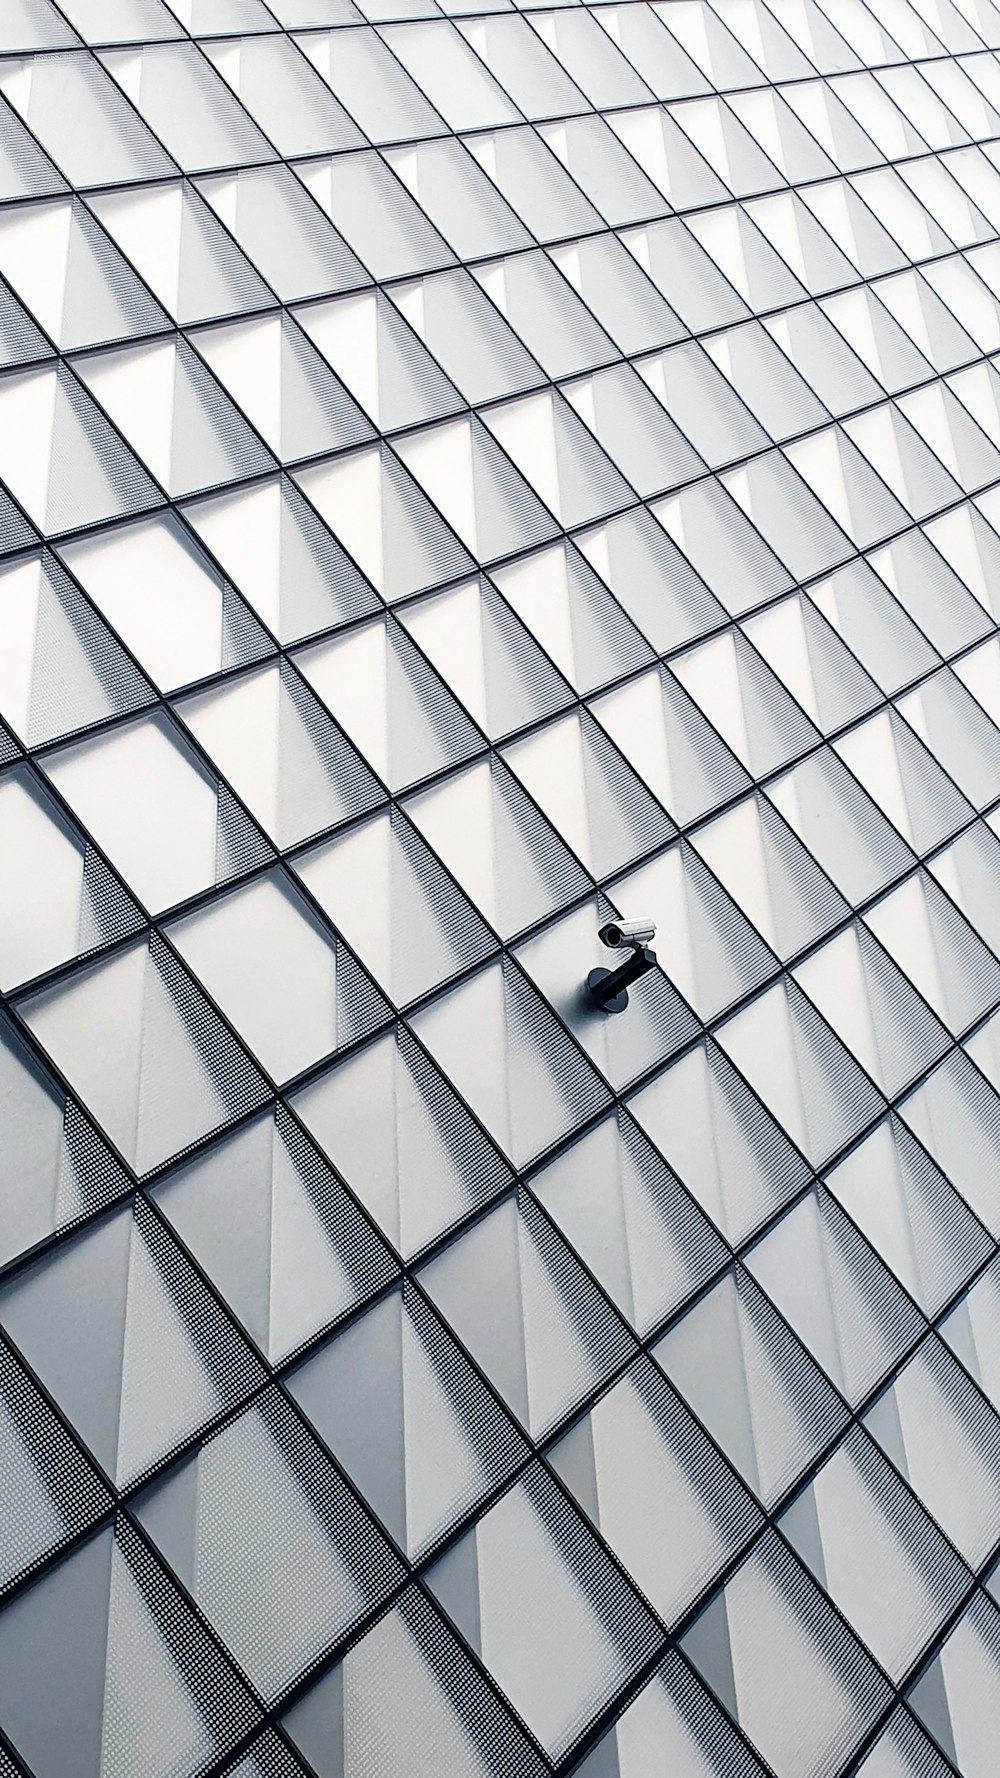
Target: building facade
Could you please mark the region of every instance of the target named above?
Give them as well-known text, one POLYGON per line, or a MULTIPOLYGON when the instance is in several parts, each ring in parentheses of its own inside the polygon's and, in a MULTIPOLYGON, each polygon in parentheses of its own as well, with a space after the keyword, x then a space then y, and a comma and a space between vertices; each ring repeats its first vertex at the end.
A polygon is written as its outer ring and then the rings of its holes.
POLYGON ((1000 1739, 1000 444, 1000 11, 992 0, 651 0, 0 0, 0 1778, 997 1778, 1000 1739), (587 974, 616 962, 597 930, 614 919, 656 922, 656 961, 618 1014, 593 1005, 587 974))

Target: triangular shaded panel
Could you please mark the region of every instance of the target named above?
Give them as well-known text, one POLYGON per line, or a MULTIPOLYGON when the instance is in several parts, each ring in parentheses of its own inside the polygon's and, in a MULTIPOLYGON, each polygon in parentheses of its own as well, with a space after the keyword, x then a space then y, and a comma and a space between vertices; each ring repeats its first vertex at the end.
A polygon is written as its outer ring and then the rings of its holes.
POLYGON ((406 802, 407 813, 485 917, 503 937, 508 937, 585 892, 590 885, 582 867, 519 784, 511 771, 493 756, 406 802))
POLYGON ((612 357, 609 339, 599 324, 575 294, 569 282, 557 275, 547 255, 537 251, 476 268, 474 274, 479 285, 523 341, 548 376, 555 377, 587 369, 612 357))
POLYGON ((292 481, 282 476, 187 506, 185 517, 281 644, 333 628, 377 608, 378 598, 292 481))
POLYGON ((956 1049, 900 1104, 900 1116, 995 1238, 1000 1227, 1000 1202, 997 1191, 997 1170, 994 1156, 1000 1143, 1000 1099, 985 1077, 961 1049, 956 1049))
MULTIPOLYGON (((685 329, 666 301, 616 235, 606 232, 550 249, 550 257, 620 349, 629 354, 662 346, 682 336, 685 329)), ((589 13, 579 15, 589 20, 589 13)))
POLYGON ((914 1303, 829 1193, 817 1188, 797 1204, 747 1256, 750 1271, 847 1400, 853 1404, 863 1400, 901 1358, 921 1330, 922 1320, 914 1303))
POLYGON ((819 730, 826 735, 872 709, 880 700, 879 690, 810 602, 800 595, 771 607, 767 612, 747 622, 744 632, 819 730))
POLYGON ((175 1447, 251 1393, 264 1376, 259 1361, 220 1309, 189 1261, 141 1198, 134 1209, 125 1206, 24 1272, 0 1294, 0 1321, 108 1476, 120 1485, 135 1480, 175 1447), (170 1392, 156 1387, 156 1378, 167 1365, 173 1380, 170 1392), (67 1290, 75 1307, 69 1320, 67 1290))
POLYGON ((461 405, 461 399, 398 311, 381 291, 372 290, 298 310, 298 320, 316 347, 375 423, 385 431, 432 419, 461 405))
POLYGON ((385 1285, 393 1275, 393 1262, 378 1237, 289 1113, 281 1107, 244 1126, 168 1176, 155 1192, 158 1205, 270 1363, 278 1363, 385 1285))
MULTIPOLYGON (((967 1583, 964 1565, 871 1441, 855 1429, 781 1519, 781 1528, 818 1582, 825 1587, 893 1677, 903 1674, 957 1605, 967 1583), (886 1587, 870 1587, 872 1572, 885 1577, 886 1587)), ((895 1735, 890 1731, 878 1753, 860 1768, 867 1778, 893 1771, 890 1748, 897 1752, 900 1778, 918 1769, 905 1760, 905 1749, 920 1750, 920 1735, 895 1735)), ((932 1775, 938 1770, 930 1761, 922 1768, 932 1775)))
POLYGON ((400 621, 445 680, 456 691, 483 731, 493 739, 551 714, 571 701, 572 694, 526 629, 484 576, 444 593, 407 606, 400 614, 400 621))
POLYGON ((705 472, 702 460, 633 370, 616 367, 564 386, 567 399, 632 486, 646 498, 705 472))
POLYGON ((197 350, 282 463, 318 455, 361 442, 371 436, 371 426, 336 377, 332 376, 300 327, 286 313, 203 330, 191 336, 197 350))
POLYGON ((538 132, 610 223, 620 225, 642 221, 663 211, 661 195, 614 136, 603 117, 585 116, 568 118, 557 124, 541 125, 538 132))
POLYGON ((651 661, 653 651, 630 619, 573 544, 564 543, 532 552, 528 557, 494 571, 493 578, 512 607, 571 684, 584 694, 651 661))
POLYGON ((460 762, 484 745, 474 725, 395 619, 390 616, 351 630, 347 635, 300 652, 295 657, 298 668, 380 778, 394 790, 460 762))
POLYGON ((464 547, 435 512, 393 452, 385 444, 298 472, 297 482, 338 539, 378 591, 391 601, 469 571, 472 562, 464 547))
POLYGON ((167 317, 78 198, 19 207, 0 218, 0 269, 58 347, 65 350, 141 335, 166 327, 167 317))
POLYGON ((259 1707, 159 1563, 154 1560, 129 1520, 121 1514, 114 1524, 72 1552, 0 1614, 0 1703, 7 1732, 32 1769, 58 1778, 99 1778, 114 1770, 140 1769, 153 1778, 170 1778, 180 1758, 199 1771, 235 1747, 260 1719, 259 1707), (60 1711, 37 1709, 33 1675, 55 1659, 65 1688, 76 1704, 72 1741, 68 1746, 60 1711), (158 1709, 149 1709, 150 1695, 157 1697, 158 1709))
POLYGON ((266 285, 189 182, 179 182, 99 194, 91 201, 102 223, 175 321, 180 325, 266 306, 272 298, 266 285))
POLYGON ((598 214, 538 135, 528 127, 518 127, 502 132, 494 131, 469 138, 469 147, 517 214, 538 240, 564 239, 568 233, 587 232, 598 225, 598 214))
POLYGON ((86 383, 143 460, 173 497, 273 468, 273 457, 239 414, 231 400, 208 373, 186 340, 180 337, 159 343, 86 358, 79 367, 86 383))
POLYGON ((673 835, 673 824, 650 795, 646 787, 590 715, 573 713, 505 749, 505 759, 532 797, 595 877, 599 878, 650 851, 673 835))
POLYGON ((666 1623, 675 1623, 727 1563, 740 1554, 761 1522, 761 1512, 648 1358, 643 1357, 551 1448, 549 1462, 666 1623))
MULTIPOLYGON (((175 169, 167 154, 95 56, 84 50, 72 50, 56 57, 42 55, 8 63, 0 76, 0 87, 45 150, 75 185, 98 185, 168 176, 175 169)), ((54 190, 29 151, 26 169, 33 190, 54 190)), ((21 141, 14 137, 14 153, 21 159, 21 141)))
POLYGON ((0 1343, 0 1454, 8 1487, 16 1490, 16 1510, 6 1513, 0 1537, 0 1592, 86 1529, 111 1506, 111 1495, 5 1344, 0 1343))
POLYGON ((407 1258, 420 1252, 439 1234, 496 1196, 511 1182, 510 1169, 406 1028, 400 1025, 320 1077, 292 1100, 297 1113, 392 1244, 407 1258))
POLYGON ((795 978, 836 1032, 889 1098, 895 1095, 948 1048, 948 1035, 940 1021, 926 1008, 909 983, 863 924, 855 922, 796 967, 795 978))
POLYGON ((557 393, 523 397, 517 402, 490 409, 485 416, 489 428, 530 485, 565 527, 585 523, 631 503, 632 490, 569 406, 557 393))
POLYGON ((146 718, 100 731, 97 736, 46 756, 46 772, 82 822, 89 828, 144 907, 158 911, 265 863, 271 855, 267 842, 224 784, 200 759, 177 726, 158 710, 146 718), (113 800, 106 793, 109 780, 119 787, 113 800))
POLYGON ((769 1300, 739 1266, 711 1290, 654 1346, 652 1357, 703 1422, 743 1480, 765 1505, 780 1497, 806 1466, 847 1422, 849 1413, 832 1387, 822 1377, 811 1356, 784 1324, 769 1300))
POLYGON ((271 16, 263 6, 249 8, 244 0, 227 8, 188 0, 178 14, 194 35, 227 28, 233 35, 229 41, 208 42, 206 52, 216 69, 283 155, 319 152, 360 146, 364 139, 322 81, 313 74, 294 44, 272 30, 271 16))
POLYGON ((412 1017, 413 1029, 515 1166, 523 1166, 608 1103, 608 1091, 570 1037, 563 1032, 553 1014, 512 962, 496 962, 412 1017))
MULTIPOLYGON (((199 191, 274 291, 285 302, 364 284, 368 278, 361 265, 287 165, 243 168, 226 174, 212 174, 197 181, 199 191)), ((186 275, 177 288, 189 288, 200 318, 209 318, 210 306, 186 275)), ((233 302, 235 308, 257 306, 233 302)))
POLYGON ((289 1379, 290 1392, 399 1543, 415 1559, 424 1554, 452 1524, 508 1476, 528 1450, 494 1398, 417 1290, 408 1284, 387 1297, 348 1330, 309 1358, 289 1379))
POLYGON ((661 1633, 634 1590, 542 1467, 535 1464, 426 1574, 431 1595, 453 1619, 500 1688, 555 1761, 580 1738, 584 1725, 656 1651, 661 1633), (570 1672, 562 1653, 571 1634, 575 1658, 570 1672))
POLYGON ((684 1637, 681 1645, 707 1683, 730 1704, 731 1713, 775 1771, 788 1770, 804 1745, 812 1754, 802 1771, 814 1778, 837 1767, 893 1696, 885 1675, 775 1532, 768 1533, 684 1637), (766 1677, 757 1678, 762 1663, 766 1677))
POLYGON ((97 607, 159 689, 168 691, 228 668, 244 665, 271 651, 273 644, 235 591, 196 544, 171 510, 155 517, 69 541, 58 553, 97 607))
POLYGON ((461 1778, 495 1778, 492 1751, 502 1742, 512 1778, 541 1778, 546 1769, 536 1749, 521 1727, 514 1725, 466 1651, 419 1588, 407 1589, 398 1606, 384 1616, 290 1708, 283 1720, 287 1731, 320 1778, 360 1778, 365 1762, 374 1759, 383 1771, 406 1771, 410 1778, 435 1778, 442 1765, 461 1778), (423 1726, 419 1741, 414 1741, 414 1720, 423 1726), (443 1676, 451 1674, 458 1683, 449 1688, 443 1676))
POLYGON ((894 692, 937 663, 937 656, 921 632, 866 562, 860 559, 810 588, 809 596, 883 692, 894 692))
POLYGON ((186 173, 205 167, 271 160, 275 152, 215 72, 210 61, 192 44, 184 41, 140 46, 135 50, 105 51, 101 58, 136 108, 186 173))
POLYGON ((529 246, 531 237, 462 143, 442 137, 388 150, 385 159, 459 258, 466 260, 529 246))
POLYGON ((992 1240, 952 1186, 898 1119, 890 1117, 824 1179, 828 1188, 931 1320, 950 1301, 992 1254, 992 1240))
POLYGON ((698 453, 710 467, 717 469, 743 455, 767 446, 767 435, 748 406, 698 345, 684 344, 640 362, 639 373, 665 411, 675 420, 698 453))
POLYGON ((625 1329, 527 1196, 520 1203, 510 1198, 420 1272, 421 1283, 444 1318, 465 1343, 513 1413, 536 1439, 542 1437, 629 1355, 633 1344, 625 1329), (481 1289, 484 1278, 492 1280, 488 1294, 481 1289))
POLYGON ((134 1502, 134 1515, 186 1584, 193 1600, 260 1694, 274 1700, 388 1594, 403 1575, 400 1562, 283 1396, 273 1387, 134 1502))
MULTIPOLYGON (((779 194, 759 197, 745 207, 750 214, 720 226, 716 217, 694 218, 695 228, 715 260, 726 272, 748 302, 758 311, 793 301, 804 287, 814 297, 850 281, 854 268, 797 194, 779 194)), ((765 182, 777 184, 772 173, 765 182)))
POLYGON ((0 1143, 0 1181, 5 1209, 0 1264, 6 1265, 61 1228, 102 1209, 131 1190, 132 1179, 101 1135, 35 1056, 7 1017, 0 1021, 0 1093, 4 1107, 3 1137, 0 1143))
POLYGON ((397 443, 404 462, 447 518, 468 548, 484 561, 510 554, 552 537, 557 527, 532 490, 538 484, 526 482, 484 427, 473 417, 407 436, 397 443))
POLYGON ((630 1111, 705 1212, 734 1248, 806 1184, 810 1171, 714 1042, 708 1039, 629 1100, 630 1111))
MULTIPOLYGON (((670 112, 658 107, 631 111, 613 120, 622 141, 656 185, 670 208, 686 209, 701 203, 724 202, 726 189, 670 112)), ((685 120, 689 112, 683 111, 680 116, 685 120)))
POLYGON ((979 810, 994 801, 1000 788, 1000 738, 995 724, 985 715, 978 702, 966 689, 958 677, 945 668, 940 670, 897 701, 898 710, 973 805, 979 810))
MULTIPOLYGON (((712 260, 676 218, 624 231, 620 237, 627 249, 685 326, 711 327, 723 325, 747 318, 749 312, 746 304, 719 271, 712 260)), ((656 112, 646 112, 647 119, 657 130, 658 118, 656 112)))
POLYGON ((690 1669, 675 1652, 670 1655, 579 1766, 579 1778, 642 1778, 651 1761, 665 1753, 691 1778, 759 1778, 763 1768, 690 1669))
POLYGON ((845 896, 854 901, 862 901, 913 863, 913 854, 833 750, 824 748, 808 756, 798 766, 769 784, 767 795, 845 896))
POLYGON ((991 1505, 1000 1471, 1000 1419, 947 1346, 931 1333, 866 1414, 863 1423, 967 1561, 977 1567, 993 1544, 991 1505))
MULTIPOLYGON (((329 32, 298 38, 298 45, 346 109, 357 120, 371 140, 382 142, 439 134, 439 120, 419 88, 390 53, 380 35, 361 29, 349 33, 329 32)), ((310 23, 350 22, 317 18, 310 23)))
POLYGON ((543 380, 543 373, 530 354, 469 273, 463 270, 441 272, 414 282, 395 285, 390 295, 414 330, 434 354, 465 399, 473 403, 515 393, 543 380))
POLYGON ((382 797, 379 785, 296 670, 284 659, 178 703, 177 709, 185 723, 277 845, 284 849, 373 806, 382 797))
POLYGON ((841 527, 859 548, 867 548, 906 526, 908 519, 906 511, 844 431, 832 426, 786 448, 791 462, 841 527))
POLYGON ((672 670, 753 777, 759 779, 810 748, 818 733, 798 706, 781 689, 779 681, 737 628, 674 659, 672 670))
POLYGON ((39 196, 65 189, 65 181, 4 98, 0 100, 0 198, 5 199, 39 196))
POLYGON ((0 555, 35 545, 39 540, 37 533, 0 483, 0 555))
MULTIPOLYGON (((786 977, 729 1020, 717 1033, 722 1047, 810 1162, 815 1165, 829 1159, 883 1109, 881 1096, 849 1052, 793 981, 786 977)), ((851 997, 832 956, 825 962, 831 981, 836 981, 845 1001, 851 997)))
POLYGON ((728 1258, 728 1249, 697 1205, 628 1115, 620 1110, 532 1178, 531 1189, 630 1323, 644 1337, 700 1288, 728 1258))
POLYGON ((67 365, 11 373, 0 382, 0 474, 34 522, 48 535, 82 527, 159 504, 162 495, 67 365))
POLYGON ((0 877, 0 984, 6 991, 74 958, 84 956, 136 931, 144 919, 130 896, 86 838, 75 829, 29 771, 16 768, 0 777, 0 851, 12 867, 0 877))
POLYGON ((658 503, 653 511, 690 564, 727 610, 736 616, 792 587, 792 577, 719 480, 708 478, 658 503))
POLYGON ((994 1007, 1000 995, 1000 962, 930 875, 919 871, 870 909, 866 922, 910 980, 915 984, 951 1033, 961 1033, 994 1007))
POLYGON ((763 795, 750 796, 698 832, 693 843, 699 853, 772 948, 784 960, 824 935, 849 913, 848 904, 818 868, 813 858, 763 795))
POLYGON ((451 250, 390 168, 374 150, 297 163, 295 170, 310 193, 330 217, 355 254, 375 279, 419 274, 455 262, 451 250))
POLYGON ((928 850, 971 820, 972 807, 928 750, 894 709, 875 715, 836 742, 837 753, 916 852, 928 850))
POLYGON ((28 746, 36 746, 64 734, 89 727, 112 716, 123 715, 153 701, 153 691, 136 666, 51 556, 37 555, 0 570, 0 607, 4 615, 6 642, 0 657, 0 713, 28 746))
POLYGON ((388 1018, 389 1009, 382 995, 337 936, 307 902, 281 865, 171 923, 168 936, 274 1082, 286 1081, 370 1033, 388 1018), (253 969, 246 969, 246 958, 254 958, 253 969))
POLYGON ((981 1595, 973 1599, 940 1650, 909 1693, 913 1709, 934 1740, 953 1759, 952 1771, 961 1759, 961 1769, 975 1770, 974 1762, 987 1761, 995 1727, 994 1691, 1000 1659, 1000 1615, 981 1595))
POLYGON ((158 935, 148 944, 135 944, 68 980, 21 1003, 20 1014, 128 1163, 140 1174, 155 1168, 207 1134, 263 1101, 267 1092, 261 1076, 158 935), (91 1040, 94 1029, 106 1031, 106 1042, 97 1049, 91 1040))
POLYGON ((297 857, 294 870, 337 928, 342 931, 398 1007, 404 1005, 481 960, 496 946, 492 934, 402 813, 394 809, 352 829, 343 837, 297 857), (367 885, 363 902, 356 895, 359 881, 367 885))
POLYGON ((704 815, 749 786, 749 777, 741 764, 670 671, 659 667, 594 701, 593 713, 679 825, 704 815))
POLYGON ((989 632, 992 609, 988 596, 983 610, 982 567, 1000 554, 1000 546, 979 518, 972 506, 955 510, 923 531, 915 528, 872 554, 869 561, 905 610, 942 655, 952 655, 989 632))

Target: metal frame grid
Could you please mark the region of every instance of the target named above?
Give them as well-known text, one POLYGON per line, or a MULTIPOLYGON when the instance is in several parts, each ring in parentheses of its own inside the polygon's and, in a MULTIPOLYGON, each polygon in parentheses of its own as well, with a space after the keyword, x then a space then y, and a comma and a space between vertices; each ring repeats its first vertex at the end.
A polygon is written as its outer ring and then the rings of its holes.
POLYGON ((1000 1370, 997 1365, 1000 1111, 1000 647, 1000 14, 989 0, 647 0, 495 10, 419 0, 8 0, 0 30, 0 1186, 0 1769, 39 1778, 373 1778, 388 1773, 759 1776, 993 1774, 1000 1717, 1000 1370), (619 1021, 588 1010, 581 993, 602 916, 653 912, 661 964, 619 1021))

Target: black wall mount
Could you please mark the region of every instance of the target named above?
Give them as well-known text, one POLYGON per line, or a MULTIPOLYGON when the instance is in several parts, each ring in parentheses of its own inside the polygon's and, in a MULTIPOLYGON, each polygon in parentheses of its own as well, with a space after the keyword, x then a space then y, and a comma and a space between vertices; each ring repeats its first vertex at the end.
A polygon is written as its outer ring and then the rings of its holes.
POLYGON ((614 972, 599 967, 591 970, 587 977, 587 985, 592 1002, 598 1009, 610 1014, 623 1012, 629 1004, 628 987, 639 980, 657 965, 655 952, 647 944, 634 948, 627 960, 614 972))

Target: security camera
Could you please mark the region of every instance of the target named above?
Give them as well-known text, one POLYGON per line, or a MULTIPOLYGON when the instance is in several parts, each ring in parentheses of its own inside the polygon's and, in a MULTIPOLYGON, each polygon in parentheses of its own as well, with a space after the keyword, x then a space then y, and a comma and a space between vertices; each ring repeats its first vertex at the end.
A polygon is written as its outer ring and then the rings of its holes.
POLYGON ((656 967, 657 960, 650 946, 656 932, 655 923, 650 919, 632 921, 610 920, 599 927, 599 938, 604 945, 614 950, 625 949, 630 954, 613 972, 603 968, 592 969, 588 974, 586 985, 592 1005, 606 1013, 621 1013, 629 1004, 628 988, 656 967))
POLYGON ((626 947, 640 949, 652 942, 656 931, 655 922, 650 919, 631 921, 609 921, 599 928, 598 935, 602 943, 609 948, 616 949, 626 947))

